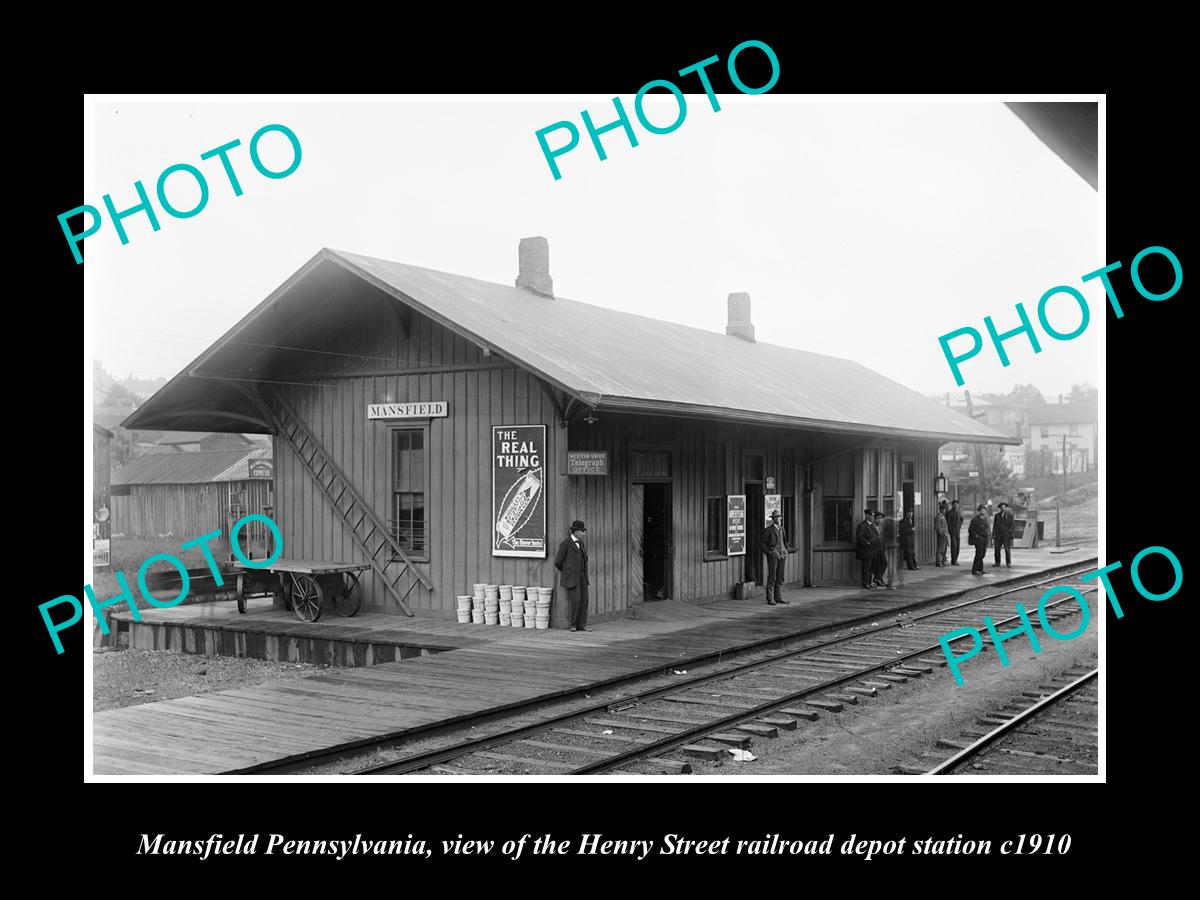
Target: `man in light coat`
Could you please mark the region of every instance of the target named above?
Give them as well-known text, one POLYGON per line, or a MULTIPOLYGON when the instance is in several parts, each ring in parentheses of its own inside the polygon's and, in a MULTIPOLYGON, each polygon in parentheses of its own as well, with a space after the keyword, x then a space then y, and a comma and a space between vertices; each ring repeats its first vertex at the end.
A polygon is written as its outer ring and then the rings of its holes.
POLYGON ((942 567, 946 565, 946 557, 948 548, 949 530, 946 515, 946 505, 944 500, 939 506, 934 522, 936 539, 936 548, 935 567, 942 567))

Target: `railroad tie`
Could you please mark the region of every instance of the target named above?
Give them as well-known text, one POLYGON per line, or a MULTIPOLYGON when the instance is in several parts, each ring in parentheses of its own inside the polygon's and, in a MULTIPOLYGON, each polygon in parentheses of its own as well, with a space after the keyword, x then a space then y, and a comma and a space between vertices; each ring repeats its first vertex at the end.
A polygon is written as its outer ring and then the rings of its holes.
POLYGON ((742 749, 751 743, 751 738, 749 734, 737 734, 726 732, 708 735, 707 739, 736 746, 742 749))
POLYGON ((764 725, 786 730, 795 730, 798 724, 796 720, 791 718, 776 717, 758 719, 758 722, 764 725))
POLYGON ((852 685, 847 687, 845 690, 849 693, 855 694, 868 697, 872 697, 877 695, 877 689, 874 687, 869 687, 852 685))
POLYGON ((889 689, 893 686, 891 683, 878 681, 864 681, 860 683, 867 687, 879 690, 889 689))
POLYGON ((680 748, 681 752, 687 755, 710 761, 718 761, 725 749, 716 747, 712 747, 696 744, 688 744, 680 748))
POLYGON ((844 708, 842 703, 828 700, 813 699, 803 701, 806 705, 832 712, 840 712, 844 708))
POLYGON ((944 738, 937 740, 936 747, 954 750, 961 750, 966 749, 969 745, 968 743, 944 738))
POLYGON ((824 695, 826 698, 848 705, 855 705, 859 702, 857 697, 851 694, 839 694, 832 693, 824 695))
POLYGON ((819 719, 819 714, 815 710, 792 708, 786 708, 779 711, 783 714, 811 721, 815 721, 819 719))
POLYGON ((644 764, 656 766, 665 769, 676 772, 678 774, 692 774, 693 768, 690 763, 663 758, 653 758, 644 761, 644 764))
POLYGON ((773 726, 750 724, 742 724, 734 726, 735 730, 743 731, 749 734, 760 737, 774 738, 778 736, 778 729, 773 726))

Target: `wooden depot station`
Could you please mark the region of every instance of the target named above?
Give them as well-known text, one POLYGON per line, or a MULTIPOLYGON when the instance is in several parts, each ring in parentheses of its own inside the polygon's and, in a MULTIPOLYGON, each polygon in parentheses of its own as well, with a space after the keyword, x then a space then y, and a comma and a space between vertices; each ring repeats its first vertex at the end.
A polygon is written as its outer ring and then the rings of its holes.
MULTIPOLYGON (((758 538, 771 508, 780 508, 793 550, 785 572, 790 585, 828 586, 857 583, 852 534, 865 508, 915 508, 918 559, 932 561, 938 449, 943 442, 1017 442, 849 360, 755 341, 748 295, 730 294, 725 335, 553 296, 546 240, 523 239, 515 287, 324 248, 125 421, 125 428, 273 434, 275 520, 282 532, 285 558, 369 564, 359 580, 364 610, 454 619, 457 597, 479 583, 557 586, 553 554, 574 518, 586 521, 591 569, 591 621, 618 618, 659 599, 698 601, 733 596, 740 583, 762 581, 758 538)), ((566 606, 556 593, 552 615, 561 623, 566 606)))

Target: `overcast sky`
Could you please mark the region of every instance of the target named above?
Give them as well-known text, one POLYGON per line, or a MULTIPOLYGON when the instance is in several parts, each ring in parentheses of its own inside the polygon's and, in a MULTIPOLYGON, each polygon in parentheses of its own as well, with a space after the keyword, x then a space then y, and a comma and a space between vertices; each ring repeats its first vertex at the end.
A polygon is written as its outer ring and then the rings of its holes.
MULTIPOLYGON (((671 135, 650 135, 635 122, 640 146, 631 149, 620 129, 603 136, 609 159, 599 162, 584 132, 579 147, 558 159, 564 177, 554 181, 533 135, 541 127, 591 111, 596 124, 612 120, 610 97, 529 101, 209 102, 93 102, 91 171, 83 201, 99 207, 106 192, 119 210, 137 203, 132 183, 140 178, 152 197, 159 172, 176 162, 195 164, 209 178, 209 205, 192 219, 173 219, 159 210, 161 230, 153 233, 143 214, 125 220, 131 243, 121 246, 110 221, 84 245, 93 355, 115 376, 172 377, 323 246, 511 284, 521 236, 548 237, 555 291, 559 296, 723 332, 729 292, 750 292, 758 340, 850 358, 923 393, 957 391, 937 336, 992 315, 1001 331, 1018 324, 1014 305, 1022 300, 1036 323, 1036 301, 1052 285, 1074 285, 1091 301, 1093 320, 1084 336, 1066 343, 1040 336, 1044 352, 1035 356, 1024 337, 1007 342, 1012 365, 1004 369, 990 349, 964 366, 967 389, 1006 393, 1014 383, 1034 382, 1051 399, 1082 380, 1096 383, 1104 289, 1079 277, 1105 264, 1098 241, 1098 195, 1000 103, 817 103, 785 97, 720 95, 721 111, 714 113, 703 95, 689 95, 687 120, 671 135), (255 172, 246 150, 252 133, 269 122, 287 124, 302 142, 303 162, 287 179, 269 180, 255 172), (230 154, 245 194, 235 198, 217 160, 201 161, 199 154, 237 138, 243 143, 230 154)), ((267 165, 280 169, 290 158, 285 139, 274 133, 261 144, 267 165)), ((173 175, 167 195, 183 209, 197 197, 186 175, 173 175)), ((669 123, 677 107, 671 98, 646 104, 651 121, 669 123)), ((1064 302, 1050 314, 1059 331, 1071 331, 1079 313, 1064 302)))

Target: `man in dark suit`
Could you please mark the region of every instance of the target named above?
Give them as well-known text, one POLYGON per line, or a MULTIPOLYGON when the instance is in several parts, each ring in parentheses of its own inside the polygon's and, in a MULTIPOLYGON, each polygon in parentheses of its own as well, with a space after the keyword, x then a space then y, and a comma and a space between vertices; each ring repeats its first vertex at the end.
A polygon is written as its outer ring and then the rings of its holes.
POLYGON ((951 565, 958 565, 958 557, 960 550, 960 535, 963 518, 959 505, 959 501, 955 498, 945 516, 948 530, 951 565))
POLYGON ((915 532, 914 513, 913 509, 907 509, 899 525, 899 532, 900 546, 907 570, 916 570, 920 568, 916 561, 915 548, 915 532))
POLYGON ((994 557, 994 567, 998 567, 1000 563, 1001 552, 1003 548, 1006 566, 1011 568, 1011 552, 1013 535, 1015 528, 1015 519, 1006 502, 1000 502, 998 506, 998 510, 993 523, 994 557))
POLYGON ((984 560, 987 548, 990 530, 985 513, 987 507, 983 504, 979 504, 977 510, 968 527, 968 541, 976 549, 972 567, 972 574, 984 575, 984 560))
POLYGON ((887 575, 890 582, 889 564, 887 552, 887 542, 885 529, 887 528, 887 518, 882 510, 875 510, 874 515, 874 525, 878 538, 878 543, 873 570, 873 585, 880 587, 886 586, 884 576, 887 575))
POLYGON ((554 562, 555 567, 560 573, 560 585, 567 590, 568 602, 568 619, 570 631, 590 631, 586 624, 589 600, 588 595, 589 578, 588 573, 588 554, 582 538, 587 534, 583 521, 577 520, 571 524, 571 534, 560 543, 554 562))
POLYGON ((876 554, 881 546, 881 539, 878 531, 873 524, 873 514, 871 510, 866 510, 864 519, 856 529, 856 555, 861 564, 861 572, 862 588, 872 589, 876 562, 876 554))
POLYGON ((768 605, 785 604, 789 603, 782 596, 782 585, 787 554, 786 535, 781 523, 781 515, 779 510, 773 510, 771 517, 773 522, 762 532, 761 547, 767 561, 766 593, 768 605))

